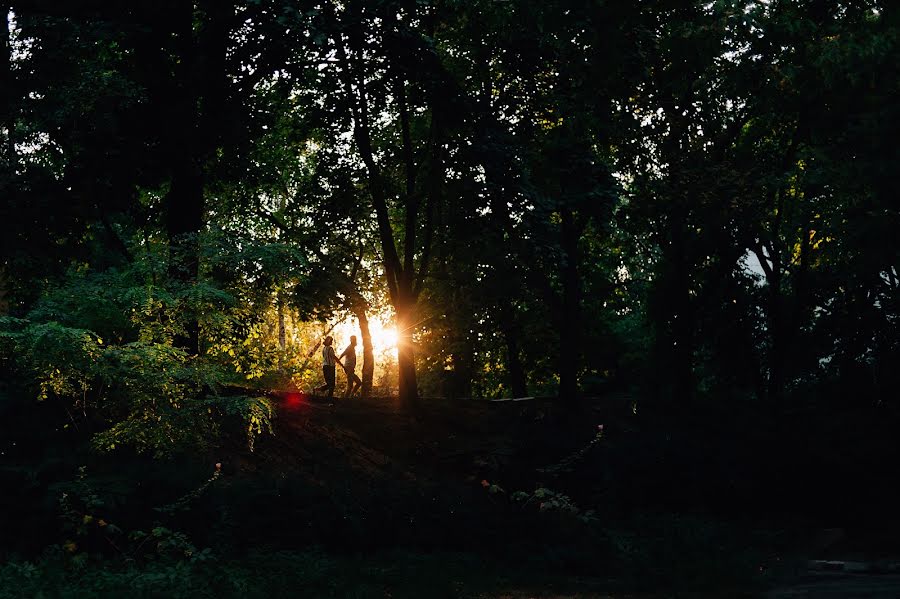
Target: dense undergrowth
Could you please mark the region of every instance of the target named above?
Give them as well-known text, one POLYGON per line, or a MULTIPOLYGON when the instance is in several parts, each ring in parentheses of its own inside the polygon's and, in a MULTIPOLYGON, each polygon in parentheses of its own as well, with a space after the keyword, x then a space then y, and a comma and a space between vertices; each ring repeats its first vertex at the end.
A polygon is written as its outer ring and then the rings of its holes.
MULTIPOLYGON (((65 444, 22 431, 10 435, 3 461, 4 564, 0 570, 0 592, 10 596, 260 596, 301 595, 317 597, 487 596, 503 592, 672 592, 683 590, 733 594, 760 588, 800 563, 796 536, 803 530, 823 525, 851 497, 839 488, 878 481, 841 469, 838 457, 816 468, 817 450, 787 452, 784 436, 761 423, 711 414, 719 422, 718 435, 698 436, 697 429, 712 430, 708 421, 668 428, 610 413, 598 433, 595 413, 572 419, 553 403, 526 407, 435 405, 413 422, 384 402, 337 404, 309 404, 299 411, 282 404, 273 436, 262 436, 251 452, 238 435, 230 442, 161 459, 134 453, 97 454, 84 432, 68 431, 65 444), (821 488, 798 488, 816 482, 830 468, 836 491, 813 502, 821 488), (777 484, 792 472, 795 487, 777 484), (437 410, 453 409, 455 421, 437 410)), ((47 405, 6 400, 5 424, 23 418, 66 419, 47 405)), ((891 459, 886 447, 858 447, 859 439, 849 432, 841 448, 891 459)), ((818 444, 832 434, 824 423, 806 437, 818 444)), ((222 424, 239 432, 243 426, 238 418, 222 424)))
MULTIPOLYGON (((275 437, 263 437, 252 453, 241 443, 207 452, 185 452, 166 460, 122 452, 110 455, 97 454, 73 432, 70 447, 43 445, 43 439, 17 434, 14 460, 5 455, 3 470, 4 565, 0 569, 0 592, 10 596, 275 596, 294 593, 322 597, 417 596, 467 596, 518 589, 565 589, 576 590, 749 587, 756 586, 760 549, 743 545, 749 532, 712 518, 648 512, 628 515, 587 503, 584 484, 577 497, 564 495, 564 481, 546 479, 542 488, 535 473, 530 487, 518 484, 534 471, 527 452, 499 464, 484 464, 475 450, 468 463, 441 469, 432 455, 415 455, 416 442, 405 434, 391 446, 372 446, 372 438, 392 432, 397 420, 383 419, 369 435, 354 424, 349 406, 332 411, 316 411, 305 419, 283 411, 275 437), (359 467, 360 444, 369 452, 386 452, 377 469, 359 467)), ((419 430, 444 438, 447 424, 436 426, 419 430)), ((355 405, 352 409, 380 416, 376 406, 355 405)), ((532 426, 519 417, 514 436, 532 426)))

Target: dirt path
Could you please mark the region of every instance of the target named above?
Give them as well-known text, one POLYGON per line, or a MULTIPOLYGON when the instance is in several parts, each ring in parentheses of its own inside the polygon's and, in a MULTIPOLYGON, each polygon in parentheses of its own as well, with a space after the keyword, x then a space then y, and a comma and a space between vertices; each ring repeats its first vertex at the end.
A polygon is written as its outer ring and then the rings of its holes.
MULTIPOLYGON (((509 483, 511 489, 529 489, 539 477, 536 473, 595 434, 597 422, 615 422, 615 416, 603 413, 604 406, 587 406, 579 421, 563 420, 559 404, 543 399, 524 402, 492 402, 429 400, 415 419, 400 409, 394 397, 329 401, 295 393, 275 394, 278 405, 275 435, 258 440, 255 452, 239 451, 239 470, 253 477, 257 472, 295 474, 326 489, 346 485, 348 481, 364 485, 374 482, 370 489, 404 488, 411 496, 428 487, 432 493, 460 494, 483 493, 481 481, 509 483), (562 438, 567 445, 554 446, 562 438), (575 440, 572 434, 584 436, 575 440)), ((900 599, 900 573, 870 574, 810 571, 762 593, 732 596, 784 599, 798 597, 900 599)), ((552 594, 542 595, 512 592, 497 597, 566 597, 552 594)), ((663 595, 619 595, 615 597, 651 598, 663 595)), ((607 597, 603 593, 571 595, 581 597, 607 597)))
POLYGON ((808 575, 793 583, 775 588, 764 596, 768 599, 783 599, 804 598, 827 599, 847 598, 860 599, 900 599, 900 575, 858 575, 842 573, 827 574, 821 573, 808 575))
POLYGON ((331 402, 297 393, 276 394, 278 405, 275 436, 270 439, 261 439, 254 456, 247 456, 245 468, 270 467, 281 461, 283 467, 296 468, 314 456, 331 455, 365 476, 381 477, 402 475, 412 478, 450 477, 460 481, 478 481, 523 455, 519 447, 523 431, 545 416, 548 410, 547 402, 501 403, 466 401, 429 400, 415 419, 401 411, 394 398, 335 400, 331 402))

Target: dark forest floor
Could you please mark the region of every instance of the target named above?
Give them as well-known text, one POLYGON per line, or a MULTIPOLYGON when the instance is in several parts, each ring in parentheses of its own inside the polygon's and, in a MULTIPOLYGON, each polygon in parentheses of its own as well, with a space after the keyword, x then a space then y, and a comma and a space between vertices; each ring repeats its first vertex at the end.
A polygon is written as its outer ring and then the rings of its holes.
MULTIPOLYGON (((885 510, 843 510, 856 499, 809 488, 826 470, 838 476, 831 463, 820 467, 816 431, 806 430, 800 441, 746 421, 741 414, 710 414, 708 420, 661 426, 639 420, 627 395, 584 401, 576 408, 558 401, 490 402, 427 399, 414 417, 399 408, 395 398, 327 400, 291 393, 276 393, 275 435, 259 437, 251 451, 241 428, 226 432, 226 444, 208 453, 185 455, 168 462, 118 455, 103 457, 79 450, 65 452, 5 498, 10 536, 20 542, 13 554, 21 559, 59 536, 57 525, 47 526, 48 514, 58 512, 56 482, 66 471, 86 463, 96 495, 107 498, 104 509, 125 531, 153 525, 183 532, 197 548, 210 547, 216 561, 173 566, 175 574, 153 570, 168 562, 119 562, 104 543, 78 540, 95 561, 98 579, 78 584, 108 589, 148 584, 155 590, 138 596, 168 596, 165 584, 178 584, 197 596, 278 596, 297 586, 308 596, 409 597, 898 597, 896 525, 884 521, 885 510), (221 474, 181 511, 161 514, 157 508, 197 489, 220 462, 221 474), (837 560, 852 560, 856 572, 837 572, 837 560), (814 444, 808 456, 785 443, 814 444), (809 560, 834 560, 812 569, 809 560), (43 510, 21 511, 29 501, 43 510)), ((60 585, 73 584, 71 565, 60 562, 60 585)), ((22 585, 20 567, 0 571, 0 575, 22 585)), ((52 580, 40 567, 32 577, 52 580)))

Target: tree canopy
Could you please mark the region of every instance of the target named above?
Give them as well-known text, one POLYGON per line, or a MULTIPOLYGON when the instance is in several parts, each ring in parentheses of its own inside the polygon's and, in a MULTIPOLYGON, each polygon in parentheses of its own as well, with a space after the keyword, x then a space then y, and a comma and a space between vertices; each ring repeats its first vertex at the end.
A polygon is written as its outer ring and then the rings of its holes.
POLYGON ((58 3, 50 0, 9 5, 3 76, 3 308, 15 333, 52 324, 101 336, 122 350, 140 342, 229 370, 235 365, 213 355, 277 312, 302 320, 387 311, 398 330, 398 394, 409 408, 423 394, 485 397, 556 393, 568 400, 614 386, 639 391, 651 407, 677 407, 723 394, 779 403, 826 380, 867 387, 872 397, 887 397, 897 353, 897 211, 891 199, 896 147, 885 133, 897 119, 897 30, 893 10, 876 2, 727 2, 632 5, 597 2, 382 2, 345 5, 287 2, 58 3))

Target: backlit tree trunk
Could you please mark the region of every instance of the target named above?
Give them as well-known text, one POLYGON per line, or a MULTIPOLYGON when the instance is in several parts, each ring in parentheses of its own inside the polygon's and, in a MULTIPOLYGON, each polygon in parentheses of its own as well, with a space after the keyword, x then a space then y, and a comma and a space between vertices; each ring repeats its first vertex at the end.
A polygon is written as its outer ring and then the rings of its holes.
POLYGON ((359 324, 360 331, 363 350, 363 354, 361 378, 362 383, 361 390, 361 397, 366 398, 370 397, 373 385, 374 367, 374 355, 372 339, 369 325, 364 302, 354 302, 353 310, 359 324))
POLYGON ((415 364, 415 354, 413 340, 413 331, 416 324, 415 319, 415 311, 416 303, 410 291, 401 291, 395 305, 396 324, 398 335, 398 385, 399 397, 401 404, 408 408, 414 408, 418 400, 418 391, 415 364))
POLYGON ((393 73, 390 77, 395 90, 405 179, 405 192, 399 202, 403 219, 402 255, 398 248, 390 213, 384 175, 375 159, 371 131, 372 121, 367 88, 364 44, 357 31, 336 47, 342 64, 340 73, 353 125, 354 140, 367 171, 370 195, 376 218, 386 284, 394 310, 398 336, 398 386, 400 404, 411 411, 419 403, 413 339, 416 322, 416 307, 430 261, 434 212, 444 172, 441 156, 442 150, 438 116, 440 111, 434 109, 438 97, 431 93, 431 123, 428 144, 428 167, 421 190, 416 188, 419 166, 415 162, 406 92, 406 78, 401 72, 393 73))
POLYGON ((525 397, 527 393, 527 377, 521 359, 520 336, 512 317, 511 308, 507 306, 501 306, 498 311, 501 332, 506 346, 507 364, 507 371, 512 397, 525 397))
POLYGON ((277 301, 277 311, 278 337, 279 347, 283 352, 286 348, 286 328, 283 304, 280 298, 277 301))

